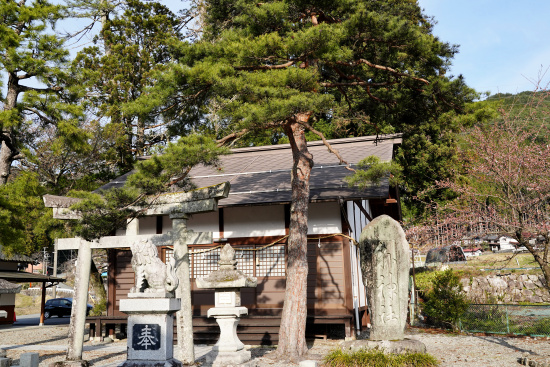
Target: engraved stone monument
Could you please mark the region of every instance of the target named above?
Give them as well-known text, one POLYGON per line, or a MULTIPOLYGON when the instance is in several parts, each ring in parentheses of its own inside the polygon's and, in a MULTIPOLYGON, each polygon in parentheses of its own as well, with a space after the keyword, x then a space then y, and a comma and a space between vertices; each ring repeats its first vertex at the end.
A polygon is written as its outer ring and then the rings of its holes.
POLYGON ((397 221, 386 215, 382 215, 376 218, 363 229, 360 237, 361 267, 367 290, 368 305, 371 312, 371 319, 370 340, 403 340, 407 314, 408 298, 409 270, 409 246, 403 230, 397 221))
POLYGON ((128 353, 127 360, 120 365, 120 367, 175 366, 182 366, 181 362, 173 359, 173 314, 181 308, 180 299, 174 298, 174 291, 178 285, 178 280, 174 272, 174 260, 165 265, 158 257, 157 247, 147 238, 131 245, 132 257, 132 267, 135 273, 135 285, 128 295, 128 299, 121 300, 119 310, 128 314, 128 353))
POLYGON ((246 315, 248 311, 246 307, 241 306, 240 288, 245 287, 257 287, 257 279, 253 277, 248 277, 240 271, 236 270, 235 250, 227 243, 221 251, 219 265, 220 269, 211 273, 205 278, 197 278, 197 288, 210 289, 215 289, 215 307, 208 310, 207 317, 214 317, 220 327, 220 336, 218 341, 211 351, 206 356, 206 361, 214 367, 219 367, 223 366, 243 363, 249 361, 251 357, 250 351, 244 350, 244 345, 239 339, 236 332, 238 324, 242 315, 246 315))

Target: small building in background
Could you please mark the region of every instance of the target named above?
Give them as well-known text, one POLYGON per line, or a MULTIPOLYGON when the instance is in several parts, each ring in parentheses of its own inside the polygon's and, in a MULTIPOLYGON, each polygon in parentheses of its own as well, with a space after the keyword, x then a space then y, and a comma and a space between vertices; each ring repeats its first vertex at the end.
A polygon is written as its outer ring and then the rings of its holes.
POLYGON ((517 250, 518 245, 518 241, 508 236, 491 235, 486 237, 486 240, 490 248, 494 252, 513 252, 517 250))
POLYGON ((2 278, 2 274, 16 271, 25 267, 28 263, 32 262, 32 259, 26 256, 16 254, 9 256, 3 251, 2 246, 0 246, 0 311, 4 311, 7 313, 6 317, 0 317, 0 325, 13 323, 15 319, 15 295, 20 292, 21 286, 8 281, 2 278))
POLYGON ((4 311, 4 317, 0 317, 0 325, 5 324, 12 324, 15 320, 15 295, 21 291, 21 286, 7 281, 0 278, 0 311, 4 311))
POLYGON ((479 247, 475 248, 471 248, 463 249, 464 254, 466 257, 470 257, 479 256, 483 253, 483 250, 479 247))

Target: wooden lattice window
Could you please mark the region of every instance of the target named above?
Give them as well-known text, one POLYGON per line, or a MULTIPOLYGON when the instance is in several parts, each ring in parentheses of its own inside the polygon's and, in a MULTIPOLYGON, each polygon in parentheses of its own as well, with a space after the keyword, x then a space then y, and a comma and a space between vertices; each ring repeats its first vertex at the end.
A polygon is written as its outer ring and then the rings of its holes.
POLYGON ((256 252, 256 272, 255 276, 285 276, 285 245, 276 245, 261 250, 256 252))
MULTIPOLYGON (((273 246, 266 248, 262 248, 263 244, 262 245, 248 246, 235 247, 237 264, 237 269, 241 271, 248 276, 261 277, 265 276, 284 277, 286 273, 285 258, 285 245, 279 245, 273 246), (263 249, 256 251, 246 251, 257 248, 263 249)), ((218 270, 221 249, 212 250, 196 248, 190 250, 191 274, 191 278, 207 277, 211 272, 218 270)))
POLYGON ((255 251, 247 251, 244 249, 253 249, 255 246, 247 246, 245 247, 241 247, 235 248, 236 251, 237 269, 243 273, 248 276, 254 276, 254 259, 255 251))
POLYGON ((204 277, 208 276, 212 272, 218 270, 219 266, 220 254, 220 248, 211 251, 201 252, 205 250, 197 250, 196 253, 191 252, 192 257, 191 261, 192 267, 191 277, 194 278, 204 277))
POLYGON ((166 264, 168 264, 170 260, 174 257, 174 250, 169 248, 166 248, 165 251, 165 259, 164 259, 166 264))

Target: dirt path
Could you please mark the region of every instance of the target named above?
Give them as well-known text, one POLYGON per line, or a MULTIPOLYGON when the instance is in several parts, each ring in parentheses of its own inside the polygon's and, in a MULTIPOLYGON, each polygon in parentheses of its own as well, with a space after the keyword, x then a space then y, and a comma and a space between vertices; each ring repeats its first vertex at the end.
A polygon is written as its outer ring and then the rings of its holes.
MULTIPOLYGON (((426 329, 410 329, 410 337, 421 341, 426 345, 428 353, 432 354, 441 362, 441 366, 463 367, 468 366, 499 367, 520 366, 517 359, 524 355, 529 355, 531 359, 550 360, 550 341, 546 338, 510 337, 498 336, 446 334, 436 330, 426 329)), ((32 351, 40 353, 40 366, 46 366, 54 362, 64 360, 67 343, 67 326, 42 326, 44 327, 12 328, 0 327, 0 348, 6 349, 8 357, 13 359, 14 364, 19 364, 18 360, 21 353, 32 351)), ((105 366, 114 367, 125 359, 126 339, 112 344, 84 342, 84 359, 88 360, 92 366, 105 366)), ((323 356, 339 346, 340 340, 316 340, 310 344, 310 359, 321 361, 323 356)), ((258 367, 269 367, 294 366, 291 364, 270 359, 266 356, 274 348, 264 348, 252 347, 251 351, 258 367)), ((196 346, 198 362, 204 362, 200 357, 210 349, 205 346, 196 346)))

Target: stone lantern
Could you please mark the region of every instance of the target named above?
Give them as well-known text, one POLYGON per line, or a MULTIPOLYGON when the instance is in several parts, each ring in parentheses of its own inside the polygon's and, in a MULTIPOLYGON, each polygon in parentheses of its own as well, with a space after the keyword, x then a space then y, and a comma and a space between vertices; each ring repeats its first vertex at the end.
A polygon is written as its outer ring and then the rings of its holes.
POLYGON ((220 328, 220 336, 218 341, 211 351, 206 357, 208 363, 212 363, 213 367, 243 363, 251 359, 251 352, 244 350, 244 345, 239 339, 236 332, 238 324, 242 315, 248 315, 248 308, 241 306, 240 287, 257 287, 257 279, 253 277, 249 277, 240 271, 236 269, 235 250, 227 243, 221 251, 219 265, 219 270, 212 272, 205 278, 197 278, 196 283, 198 288, 215 290, 215 307, 208 310, 207 317, 214 317, 220 328))

